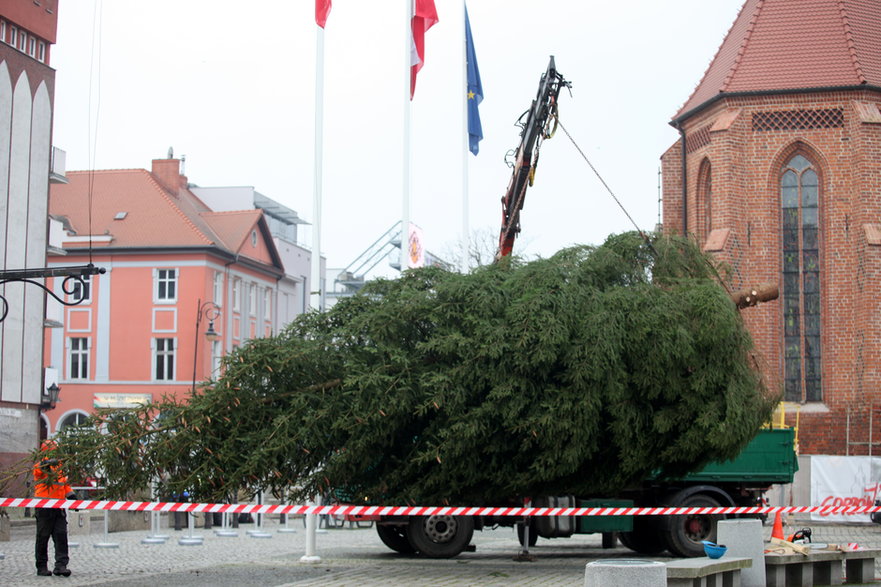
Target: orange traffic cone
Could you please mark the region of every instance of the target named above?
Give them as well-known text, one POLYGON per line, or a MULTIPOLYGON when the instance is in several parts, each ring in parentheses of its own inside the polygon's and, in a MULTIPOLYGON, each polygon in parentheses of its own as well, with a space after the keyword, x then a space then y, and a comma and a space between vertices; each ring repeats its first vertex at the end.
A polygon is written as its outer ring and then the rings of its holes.
POLYGON ((778 510, 775 516, 775 518, 772 531, 771 538, 776 538, 781 540, 785 540, 783 532, 783 528, 781 514, 778 510))

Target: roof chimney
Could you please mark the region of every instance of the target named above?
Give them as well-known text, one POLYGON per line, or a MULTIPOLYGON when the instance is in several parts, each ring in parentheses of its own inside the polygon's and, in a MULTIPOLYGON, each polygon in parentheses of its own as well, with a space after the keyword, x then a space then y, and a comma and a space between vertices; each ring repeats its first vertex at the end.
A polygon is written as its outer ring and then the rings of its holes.
POLYGON ((187 189, 188 181, 186 177, 181 174, 181 160, 170 158, 168 159, 156 159, 152 160, 152 174, 159 183, 163 187, 177 197, 182 189, 187 189))

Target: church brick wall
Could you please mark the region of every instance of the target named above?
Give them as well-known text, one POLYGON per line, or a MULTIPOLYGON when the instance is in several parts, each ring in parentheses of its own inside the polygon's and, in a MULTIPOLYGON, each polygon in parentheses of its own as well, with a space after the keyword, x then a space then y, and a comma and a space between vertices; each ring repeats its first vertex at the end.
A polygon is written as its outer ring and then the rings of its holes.
MULTIPOLYGON (((781 214, 779 192, 780 169, 796 151, 804 154, 816 165, 820 186, 822 354, 822 402, 809 402, 799 407, 799 442, 804 454, 866 454, 871 433, 875 455, 881 450, 881 190, 881 94, 870 90, 854 91, 807 92, 725 97, 683 121, 687 148, 687 232, 731 268, 731 286, 736 289, 771 281, 781 286, 781 214), (709 224, 701 173, 708 163, 710 168, 709 224)), ((778 300, 741 311, 756 344, 757 360, 772 391, 782 390, 783 356, 782 300, 778 300)), ((681 147, 678 141, 662 156, 664 209, 663 225, 666 232, 683 233, 681 147)), ((795 423, 796 407, 786 410, 791 424, 795 423)))

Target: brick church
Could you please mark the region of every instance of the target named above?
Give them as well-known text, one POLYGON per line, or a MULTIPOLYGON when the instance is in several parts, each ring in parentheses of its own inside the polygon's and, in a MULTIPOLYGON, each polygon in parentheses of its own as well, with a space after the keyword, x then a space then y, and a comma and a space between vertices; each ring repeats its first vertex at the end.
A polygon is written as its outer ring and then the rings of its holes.
POLYGON ((666 232, 692 235, 705 249, 730 266, 734 289, 771 281, 779 286, 780 298, 741 312, 754 338, 766 381, 771 389, 783 391, 788 424, 794 425, 797 416, 801 454, 881 454, 881 3, 877 0, 747 0, 697 87, 671 121, 681 136, 663 155, 663 227, 666 232))

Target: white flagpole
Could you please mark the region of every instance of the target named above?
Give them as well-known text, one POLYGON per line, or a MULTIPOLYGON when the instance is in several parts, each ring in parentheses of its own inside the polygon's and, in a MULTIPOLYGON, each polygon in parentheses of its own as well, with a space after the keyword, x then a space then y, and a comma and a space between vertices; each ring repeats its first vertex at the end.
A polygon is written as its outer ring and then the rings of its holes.
POLYGON ((310 309, 323 310, 322 303, 323 298, 321 268, 321 228, 322 192, 323 136, 323 100, 324 78, 324 28, 316 25, 316 66, 315 89, 315 121, 314 156, 313 224, 311 266, 309 287, 310 293, 310 309))
MULTIPOLYGON (((316 66, 315 89, 315 131, 314 138, 313 227, 309 290, 310 298, 310 308, 316 310, 322 310, 321 249, 321 216, 322 194, 323 132, 323 97, 324 75, 324 28, 316 25, 316 66)), ((321 561, 321 557, 317 555, 315 546, 317 526, 315 514, 306 514, 306 551, 299 561, 316 563, 321 561)))
POLYGON ((461 20, 462 30, 461 42, 462 86, 462 136, 463 140, 462 157, 462 239, 464 252, 461 269, 463 273, 468 272, 468 260, 470 245, 469 191, 469 169, 468 158, 470 143, 468 128, 468 89, 467 56, 465 23, 466 5, 465 0, 462 1, 462 16, 461 20))
POLYGON ((411 50, 413 42, 412 31, 412 20, 414 12, 413 0, 403 0, 406 4, 405 51, 405 57, 404 120, 403 143, 403 165, 401 235, 401 251, 400 260, 402 273, 408 266, 408 253, 411 180, 410 174, 411 158, 411 127, 410 123, 411 111, 410 89, 411 85, 411 50))

